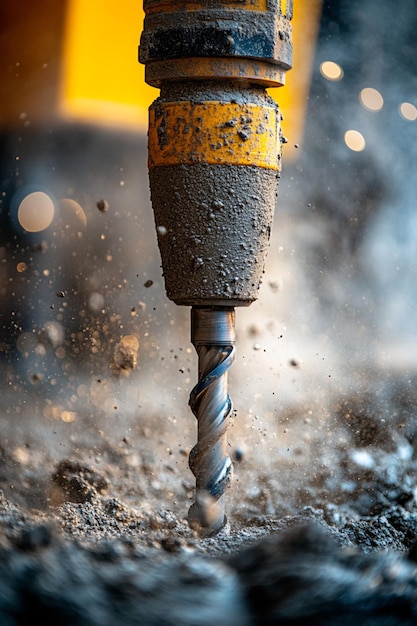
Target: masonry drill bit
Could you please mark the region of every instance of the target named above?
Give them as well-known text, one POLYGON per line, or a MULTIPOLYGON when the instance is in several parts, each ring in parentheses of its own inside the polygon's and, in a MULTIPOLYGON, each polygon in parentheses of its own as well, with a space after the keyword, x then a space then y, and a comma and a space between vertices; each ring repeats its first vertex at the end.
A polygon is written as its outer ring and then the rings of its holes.
POLYGON ((283 85, 292 59, 291 32, 292 0, 144 0, 145 22, 140 44, 139 60, 145 64, 145 81, 160 89, 160 95, 149 109, 148 161, 151 196, 167 296, 177 304, 192 307, 191 340, 198 354, 198 381, 190 396, 190 406, 198 421, 197 443, 190 455, 190 467, 196 478, 196 499, 189 512, 189 525, 205 536, 218 532, 225 522, 224 495, 231 473, 231 462, 227 454, 226 431, 231 420, 232 404, 227 391, 227 372, 234 358, 234 307, 247 305, 256 300, 264 269, 276 201, 281 161, 281 114, 275 101, 268 94, 265 88, 283 85))
POLYGON ((193 307, 191 313, 191 338, 198 354, 198 383, 191 391, 189 404, 198 421, 198 442, 190 453, 189 464, 196 479, 196 500, 190 509, 188 517, 190 526, 201 535, 212 534, 222 528, 225 522, 225 490, 229 481, 232 468, 231 460, 227 452, 227 441, 226 432, 230 424, 232 411, 232 404, 227 388, 227 380, 228 370, 234 361, 235 351, 234 308, 205 308, 193 307))

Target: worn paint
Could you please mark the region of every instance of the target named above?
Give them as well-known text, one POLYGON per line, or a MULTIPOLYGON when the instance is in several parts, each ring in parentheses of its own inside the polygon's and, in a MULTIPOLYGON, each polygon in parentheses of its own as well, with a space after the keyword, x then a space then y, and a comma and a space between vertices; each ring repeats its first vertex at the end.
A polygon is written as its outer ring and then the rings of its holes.
POLYGON ((280 170, 279 139, 279 116, 277 107, 216 101, 208 101, 196 104, 188 101, 174 102, 158 102, 150 108, 149 139, 149 167, 169 165, 202 163, 211 164, 240 165, 251 165, 274 170, 280 170))

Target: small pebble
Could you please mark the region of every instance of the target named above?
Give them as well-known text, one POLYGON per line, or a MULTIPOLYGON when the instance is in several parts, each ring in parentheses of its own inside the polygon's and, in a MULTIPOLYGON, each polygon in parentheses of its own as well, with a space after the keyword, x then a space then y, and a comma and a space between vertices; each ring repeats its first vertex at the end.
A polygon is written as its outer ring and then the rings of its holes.
POLYGON ((103 199, 101 199, 97 201, 96 205, 99 211, 103 213, 108 211, 109 209, 109 205, 107 201, 103 199))

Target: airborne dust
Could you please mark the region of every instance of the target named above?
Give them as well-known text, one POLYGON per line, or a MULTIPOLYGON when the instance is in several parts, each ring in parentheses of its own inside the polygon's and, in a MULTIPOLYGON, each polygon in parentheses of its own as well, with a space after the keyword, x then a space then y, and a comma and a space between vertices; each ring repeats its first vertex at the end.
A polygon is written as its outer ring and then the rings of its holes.
POLYGON ((406 1, 399 16, 390 2, 325 2, 304 137, 297 160, 284 166, 269 258, 258 302, 237 312, 237 360, 230 372, 229 389, 237 415, 228 436, 235 474, 227 498, 228 527, 216 538, 198 540, 184 520, 194 493, 187 458, 196 436, 196 422, 186 403, 196 379, 196 357, 189 340, 189 311, 166 300, 149 198, 144 137, 82 127, 55 127, 48 132, 23 123, 16 131, 3 131, 0 263, 2 336, 1 343, 0 548, 0 615, 4 624, 16 625, 37 612, 43 623, 94 624, 212 624, 296 623, 326 624, 337 623, 412 624, 417 610, 415 582, 417 405, 414 314, 416 191, 409 164, 416 161, 413 116, 416 56, 413 2, 406 1), (45 224, 21 226, 29 201, 35 201, 45 224), (327 79, 322 64, 330 60, 343 70, 340 81, 327 79), (366 88, 375 89, 383 98, 382 109, 366 100, 366 88), (349 129, 359 132, 366 144, 350 144, 349 129), (399 42, 386 39, 389 24, 395 24, 399 42))

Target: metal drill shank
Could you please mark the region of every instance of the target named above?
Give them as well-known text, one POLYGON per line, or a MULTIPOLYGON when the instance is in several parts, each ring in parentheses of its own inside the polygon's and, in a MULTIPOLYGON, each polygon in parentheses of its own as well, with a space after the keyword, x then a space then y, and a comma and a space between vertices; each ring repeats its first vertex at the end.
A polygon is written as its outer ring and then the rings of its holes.
POLYGON ((196 499, 189 512, 189 524, 201 535, 210 535, 216 533, 226 522, 224 510, 225 491, 232 472, 232 464, 227 452, 227 439, 226 434, 231 421, 232 403, 227 390, 227 373, 234 360, 235 350, 234 309, 229 307, 221 309, 205 309, 194 307, 192 311, 192 342, 196 349, 199 358, 198 369, 199 381, 191 392, 189 404, 198 421, 198 443, 191 451, 189 461, 190 468, 196 478, 196 499))

